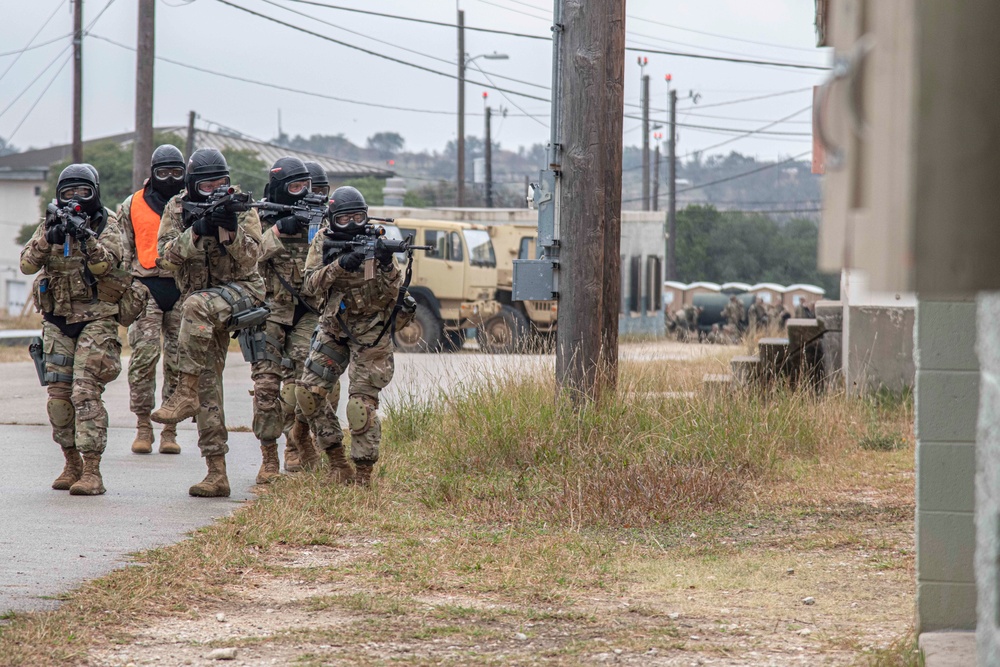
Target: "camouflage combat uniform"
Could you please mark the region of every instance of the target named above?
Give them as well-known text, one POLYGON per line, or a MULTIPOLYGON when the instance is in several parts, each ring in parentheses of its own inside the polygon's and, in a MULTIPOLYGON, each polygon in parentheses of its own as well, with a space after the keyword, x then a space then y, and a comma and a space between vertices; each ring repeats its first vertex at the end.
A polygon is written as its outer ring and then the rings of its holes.
MULTIPOLYGON (((388 271, 376 266, 374 279, 365 280, 363 268, 356 272, 348 272, 335 261, 327 265, 322 262, 324 234, 317 234, 310 248, 305 267, 305 292, 325 302, 318 329, 297 390, 298 404, 307 416, 319 448, 326 451, 331 460, 331 471, 336 473, 338 460, 343 461, 343 433, 337 414, 339 399, 339 379, 350 363, 347 413, 351 437, 351 456, 357 468, 357 481, 367 484, 373 466, 378 459, 381 429, 377 411, 380 391, 389 384, 394 374, 393 343, 388 330, 377 344, 371 347, 390 318, 404 278, 394 260, 388 271), (338 320, 351 331, 354 342, 338 320)), ((351 474, 342 468, 345 474, 340 480, 347 481, 351 474)))
POLYGON ((737 298, 731 298, 723 310, 721 314, 726 319, 727 325, 739 330, 745 317, 745 312, 743 304, 737 298))
POLYGON ((310 248, 307 232, 289 236, 279 234, 273 218, 264 217, 262 221, 266 228, 263 234, 262 251, 258 266, 266 288, 265 302, 270 312, 265 328, 268 359, 253 363, 254 397, 253 432, 262 443, 272 443, 284 432, 288 448, 302 446, 307 459, 316 459, 312 443, 305 441, 306 431, 301 427, 296 429, 295 444, 291 433, 297 420, 305 426, 307 419, 300 409, 296 409, 295 389, 309 352, 312 336, 318 325, 321 300, 303 293, 306 259, 310 248), (282 281, 296 291, 301 300, 288 289, 282 281))
MULTIPOLYGON (((118 335, 118 304, 97 299, 97 287, 89 283, 121 265, 122 233, 114 214, 105 209, 106 222, 98 237, 90 237, 83 244, 71 238, 69 256, 64 256, 64 245, 52 245, 45 239, 45 223, 39 226, 20 254, 21 271, 26 274, 41 272, 35 282, 33 298, 44 318, 42 333, 48 396, 47 409, 54 440, 65 450, 102 454, 107 444, 108 415, 102 397, 106 384, 117 378, 121 370, 121 345, 118 335)), ((91 225, 96 232, 97 227, 92 220, 91 225)))
POLYGON ((748 322, 750 330, 753 331, 760 327, 765 327, 768 322, 768 314, 765 306, 760 298, 756 298, 747 311, 748 322))
MULTIPOLYGON (((180 324, 180 309, 174 306, 179 304, 179 292, 172 273, 147 260, 143 262, 137 249, 136 233, 131 216, 134 194, 126 198, 118 208, 117 216, 123 232, 123 266, 137 279, 149 288, 152 296, 147 302, 145 312, 128 328, 128 340, 131 351, 128 372, 131 412, 147 419, 155 405, 156 368, 160 360, 162 346, 163 366, 163 381, 161 396, 164 401, 176 385, 177 373, 177 341, 180 324)), ((172 437, 176 430, 175 424, 164 427, 164 438, 172 437)))
POLYGON ((236 233, 219 230, 219 236, 228 239, 224 244, 215 236, 200 237, 196 242, 183 210, 186 192, 182 191, 168 202, 162 218, 158 238, 159 266, 173 272, 181 292, 177 358, 177 373, 199 376, 198 394, 201 405, 196 418, 199 436, 198 444, 203 457, 224 456, 228 451, 228 435, 224 415, 222 378, 229 342, 228 322, 233 313, 233 304, 245 298, 255 306, 260 304, 264 296, 264 283, 256 268, 261 246, 261 227, 258 213, 253 209, 239 214, 236 233))

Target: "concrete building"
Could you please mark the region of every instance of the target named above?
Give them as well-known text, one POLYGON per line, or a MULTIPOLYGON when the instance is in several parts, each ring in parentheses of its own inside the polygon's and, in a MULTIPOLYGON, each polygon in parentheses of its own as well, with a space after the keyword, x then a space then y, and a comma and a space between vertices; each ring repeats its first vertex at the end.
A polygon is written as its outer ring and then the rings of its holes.
MULTIPOLYGON (((993 0, 943 4, 934 0, 817 0, 816 24, 819 44, 835 48, 832 76, 816 95, 817 164, 826 164, 820 269, 847 268, 849 284, 856 269, 863 272, 864 290, 848 284, 848 298, 859 291, 903 301, 915 293, 914 333, 916 460, 916 624, 929 666, 994 667, 1000 664, 1000 327, 1000 237, 995 202, 1000 183, 1000 42, 996 36, 1000 5, 993 0)), ((852 306, 844 314, 855 318, 852 306)))
MULTIPOLYGON (((42 208, 40 197, 44 189, 52 166, 70 159, 73 146, 66 144, 0 156, 0 257, 0 311, 17 315, 23 308, 30 284, 18 271, 20 246, 14 242, 22 226, 39 220, 42 208)), ((332 186, 349 179, 369 177, 386 178, 394 176, 394 172, 377 167, 337 159, 304 151, 298 151, 236 135, 196 129, 194 142, 195 148, 216 148, 224 152, 228 149, 250 151, 269 166, 281 156, 290 155, 320 163, 326 170, 332 186)), ((114 142, 124 146, 132 144, 133 132, 87 140, 84 144, 84 155, 90 145, 106 142, 114 142)), ((156 132, 169 133, 184 137, 187 132, 186 126, 157 127, 156 132)))

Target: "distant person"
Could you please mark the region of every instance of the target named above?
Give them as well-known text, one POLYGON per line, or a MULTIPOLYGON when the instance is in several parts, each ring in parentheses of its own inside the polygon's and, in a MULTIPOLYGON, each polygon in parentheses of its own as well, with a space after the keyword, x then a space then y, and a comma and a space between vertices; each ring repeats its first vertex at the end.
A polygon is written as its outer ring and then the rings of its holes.
POLYGON ((54 440, 61 446, 65 460, 64 469, 52 484, 52 489, 69 490, 71 495, 98 495, 106 493, 99 465, 107 443, 108 415, 102 397, 105 387, 121 373, 121 345, 118 334, 119 301, 123 292, 115 282, 115 271, 121 268, 122 233, 115 215, 101 204, 98 171, 88 164, 70 164, 58 176, 55 200, 49 205, 44 222, 40 224, 20 254, 20 270, 27 275, 39 274, 33 286, 33 301, 43 317, 41 350, 42 378, 47 385, 47 412, 54 440))
MULTIPOLYGON (((126 198, 117 209, 117 218, 123 230, 123 266, 148 289, 151 295, 144 313, 128 328, 128 340, 131 350, 128 372, 131 411, 136 415, 137 433, 130 450, 137 454, 151 454, 154 437, 150 415, 155 406, 156 382, 156 368, 163 354, 163 381, 161 396, 164 401, 176 385, 177 371, 177 338, 180 326, 180 310, 174 308, 181 294, 172 274, 158 266, 157 239, 161 217, 168 201, 184 188, 185 166, 182 153, 174 146, 166 144, 156 148, 151 157, 150 175, 140 190, 126 198)), ((176 439, 176 424, 167 424, 162 428, 159 452, 163 454, 179 454, 181 449, 176 439)))
POLYGON ((766 308, 762 300, 759 296, 755 296, 747 312, 748 323, 750 332, 754 332, 758 329, 764 329, 768 324, 768 316, 766 308))
POLYGON ((737 331, 741 330, 746 316, 744 306, 735 294, 730 296, 729 301, 721 313, 727 324, 732 327, 737 331))
POLYGON ((324 168, 316 162, 310 161, 305 161, 304 163, 309 172, 311 181, 310 192, 315 194, 319 194, 329 199, 330 191, 330 185, 327 174, 324 168))

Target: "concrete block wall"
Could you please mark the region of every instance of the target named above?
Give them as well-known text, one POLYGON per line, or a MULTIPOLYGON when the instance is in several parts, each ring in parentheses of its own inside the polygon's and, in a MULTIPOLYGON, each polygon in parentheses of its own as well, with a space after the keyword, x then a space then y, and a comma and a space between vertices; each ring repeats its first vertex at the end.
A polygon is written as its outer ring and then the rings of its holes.
POLYGON ((882 389, 899 392, 913 387, 915 370, 914 361, 914 323, 915 313, 913 308, 880 306, 850 306, 846 308, 844 324, 847 330, 843 342, 843 351, 845 378, 848 391, 854 394, 861 394, 882 389))
POLYGON ((979 411, 979 365, 975 345, 976 302, 972 301, 943 301, 917 300, 913 358, 916 366, 915 421, 917 439, 916 460, 917 632, 953 629, 971 630, 976 627, 976 579, 974 570, 975 534, 976 424, 979 411))
POLYGON ((978 333, 977 350, 981 369, 976 461, 976 543, 975 562, 978 593, 978 622, 976 630, 980 665, 1000 665, 1000 546, 1000 328, 1000 293, 985 293, 980 295, 978 302, 978 333))

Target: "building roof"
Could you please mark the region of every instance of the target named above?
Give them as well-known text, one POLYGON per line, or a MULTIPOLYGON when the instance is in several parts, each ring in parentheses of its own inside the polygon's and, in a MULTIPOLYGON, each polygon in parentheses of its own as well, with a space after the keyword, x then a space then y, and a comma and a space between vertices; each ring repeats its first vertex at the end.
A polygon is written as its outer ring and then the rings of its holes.
POLYGON ((786 287, 786 292, 799 291, 803 291, 818 295, 824 295, 825 291, 824 289, 815 285, 807 284, 793 284, 786 287))
MULTIPOLYGON (((224 152, 227 148, 235 150, 247 150, 256 153, 259 159, 269 166, 282 156, 292 156, 318 163, 324 168, 331 181, 365 177, 386 178, 394 176, 395 172, 376 166, 338 159, 328 156, 300 150, 296 150, 242 136, 195 129, 195 148, 215 148, 224 152)), ((69 158, 72 153, 72 144, 55 146, 7 155, 0 157, 0 180, 12 172, 36 171, 46 172, 51 165, 69 158)), ((125 144, 132 143, 134 132, 129 132, 85 141, 84 146, 107 141, 125 144)), ((185 137, 187 129, 181 126, 155 128, 157 132, 173 133, 185 137)))

